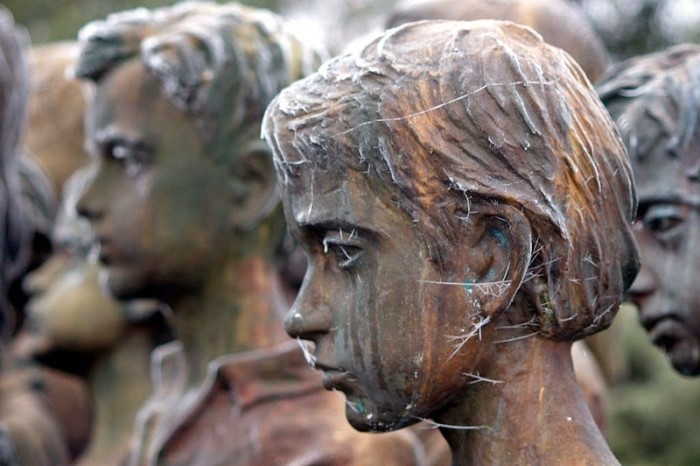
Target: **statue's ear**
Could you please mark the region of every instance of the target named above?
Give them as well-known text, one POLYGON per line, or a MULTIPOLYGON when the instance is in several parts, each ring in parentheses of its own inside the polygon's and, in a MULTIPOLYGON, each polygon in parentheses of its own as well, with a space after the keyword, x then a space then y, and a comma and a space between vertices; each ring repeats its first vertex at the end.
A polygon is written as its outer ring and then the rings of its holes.
POLYGON ((275 171, 270 150, 262 140, 255 140, 241 148, 235 163, 230 169, 231 173, 230 179, 233 202, 230 216, 233 227, 242 231, 249 231, 255 228, 268 216, 272 213, 279 201, 275 171))
POLYGON ((532 229, 527 217, 517 208, 504 204, 494 204, 486 202, 478 206, 469 216, 468 225, 470 239, 469 256, 464 260, 468 267, 469 280, 464 287, 473 294, 480 304, 481 312, 485 315, 492 315, 506 309, 512 302, 521 286, 526 275, 532 252, 532 229))

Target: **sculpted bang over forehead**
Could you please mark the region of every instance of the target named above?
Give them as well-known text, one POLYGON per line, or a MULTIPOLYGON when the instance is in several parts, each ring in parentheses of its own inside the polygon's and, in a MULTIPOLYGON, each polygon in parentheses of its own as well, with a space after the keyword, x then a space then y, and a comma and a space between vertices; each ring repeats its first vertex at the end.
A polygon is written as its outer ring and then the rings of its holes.
POLYGON ((361 101, 367 99, 369 94, 348 76, 344 78, 338 73, 339 69, 352 70, 353 56, 342 56, 325 63, 319 72, 296 83, 299 92, 288 94, 283 93, 268 107, 267 114, 277 111, 289 119, 284 122, 289 124, 288 128, 282 128, 277 125, 280 120, 264 117, 262 133, 273 149, 275 164, 287 183, 292 182, 289 178, 297 178, 303 170, 313 169, 332 170, 332 166, 346 165, 358 171, 367 169, 368 159, 354 156, 360 149, 356 141, 359 134, 372 138, 373 131, 351 130, 354 120, 367 121, 375 120, 376 110, 367 104, 363 110, 361 101), (284 140, 279 139, 284 134, 284 140))

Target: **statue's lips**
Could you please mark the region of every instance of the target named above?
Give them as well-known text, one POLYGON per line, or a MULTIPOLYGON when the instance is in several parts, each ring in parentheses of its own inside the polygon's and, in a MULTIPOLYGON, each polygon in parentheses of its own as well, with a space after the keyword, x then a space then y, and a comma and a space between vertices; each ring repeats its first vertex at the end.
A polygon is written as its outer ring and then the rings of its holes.
POLYGON ((325 389, 330 390, 338 389, 337 390, 345 391, 349 389, 352 381, 356 380, 351 374, 350 372, 340 369, 317 364, 316 368, 323 371, 323 385, 325 389))
POLYGON ((687 333, 681 322, 680 322, 674 318, 665 318, 658 321, 648 330, 650 338, 653 344, 662 348, 668 352, 681 340, 687 337, 687 333))
POLYGON ((657 346, 664 349, 674 367, 680 372, 687 375, 695 375, 700 373, 700 346, 698 342, 684 325, 682 322, 674 318, 667 318, 658 321, 649 332, 652 343, 657 346))

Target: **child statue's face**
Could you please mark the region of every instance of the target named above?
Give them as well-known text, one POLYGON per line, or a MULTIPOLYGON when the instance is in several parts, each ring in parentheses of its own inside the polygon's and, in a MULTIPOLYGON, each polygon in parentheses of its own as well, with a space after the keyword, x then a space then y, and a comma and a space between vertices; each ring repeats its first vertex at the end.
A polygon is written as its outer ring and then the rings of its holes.
POLYGON ((106 271, 106 282, 111 294, 120 299, 145 298, 165 299, 174 293, 186 292, 202 284, 231 240, 229 222, 231 203, 226 195, 230 176, 205 151, 202 139, 189 115, 173 105, 164 95, 155 77, 148 73, 137 58, 112 69, 99 83, 87 119, 87 138, 96 166, 96 178, 79 203, 79 210, 90 220, 100 244, 100 259, 106 271))
POLYGON ((483 279, 483 271, 471 270, 471 259, 484 252, 475 249, 467 239, 457 238, 451 250, 461 265, 459 270, 441 270, 432 259, 427 244, 419 233, 421 227, 392 202, 377 196, 367 180, 358 172, 326 176, 321 169, 311 169, 301 181, 283 189, 286 215, 292 231, 307 253, 309 264, 304 283, 293 307, 287 315, 286 326, 291 336, 314 341, 315 349, 309 357, 312 365, 324 372, 324 384, 327 389, 343 391, 347 398, 346 414, 351 424, 359 430, 392 430, 428 417, 447 403, 455 393, 462 391, 479 371, 491 350, 488 341, 493 337, 489 320, 482 312, 477 283, 483 279))
POLYGON ((52 257, 39 268, 31 273, 25 280, 25 286, 32 295, 27 307, 29 323, 23 341, 27 346, 26 351, 35 356, 55 351, 77 351, 89 353, 96 353, 112 346, 121 335, 127 324, 126 316, 120 304, 109 296, 101 289, 98 279, 99 266, 83 257, 61 250, 59 245, 52 257))
POLYGON ((642 323, 649 333, 652 342, 663 349, 668 355, 675 369, 686 375, 700 375, 700 289, 696 275, 700 264, 700 193, 697 180, 687 177, 693 171, 698 174, 697 154, 700 149, 700 137, 696 136, 692 144, 673 157, 659 144, 646 156, 635 161, 634 167, 639 199, 639 207, 634 232, 640 248, 643 267, 629 291, 632 300, 638 305, 642 323))

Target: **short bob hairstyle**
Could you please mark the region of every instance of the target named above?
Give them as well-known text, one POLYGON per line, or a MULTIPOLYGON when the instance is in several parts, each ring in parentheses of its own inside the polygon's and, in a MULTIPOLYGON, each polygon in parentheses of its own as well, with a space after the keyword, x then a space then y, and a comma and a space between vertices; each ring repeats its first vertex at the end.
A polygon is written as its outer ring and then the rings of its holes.
POLYGON ((575 340, 608 327, 638 269, 638 254, 630 226, 636 210, 635 190, 625 149, 611 120, 579 66, 563 51, 546 44, 536 32, 509 22, 489 21, 462 22, 424 21, 391 29, 356 53, 338 57, 323 65, 319 72, 285 89, 268 108, 263 126, 264 137, 272 147, 281 187, 289 193, 304 191, 303 173, 339 177, 348 169, 362 174, 390 201, 396 203, 419 230, 438 268, 449 265, 451 243, 460 230, 456 208, 468 213, 484 203, 507 204, 520 210, 529 220, 533 238, 532 255, 516 299, 532 311, 542 336, 557 340, 575 340))

